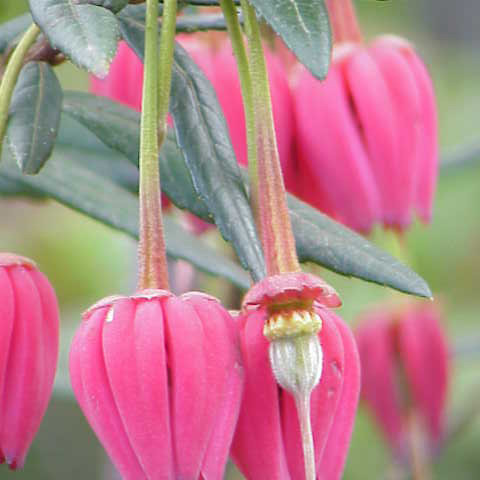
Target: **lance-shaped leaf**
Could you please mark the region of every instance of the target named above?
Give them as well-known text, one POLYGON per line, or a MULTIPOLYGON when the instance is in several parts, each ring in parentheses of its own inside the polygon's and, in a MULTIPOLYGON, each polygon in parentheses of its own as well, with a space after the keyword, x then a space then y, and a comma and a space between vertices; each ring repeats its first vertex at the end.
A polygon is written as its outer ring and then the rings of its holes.
POLYGON ((431 298, 432 294, 426 281, 407 266, 371 243, 363 237, 331 219, 317 210, 297 199, 292 195, 288 195, 288 202, 299 258, 303 262, 309 261, 322 265, 335 272, 345 275, 359 278, 375 283, 388 286, 397 290, 422 297, 431 298))
MULTIPOLYGON (((202 199, 224 238, 231 242, 243 266, 249 270, 255 282, 265 275, 265 267, 260 242, 257 234, 253 216, 230 139, 227 126, 213 87, 200 69, 180 46, 175 45, 170 105, 170 111, 174 119, 177 142, 182 151, 198 197, 202 199)), ((122 33, 124 38, 142 59, 143 54, 144 24, 123 14, 119 19, 122 33)))
MULTIPOLYGON (((137 111, 106 98, 82 92, 66 91, 63 105, 63 111, 87 128, 107 146, 123 154, 134 165, 138 168, 139 156, 139 141, 140 115, 137 111)), ((213 223, 213 218, 204 202, 199 199, 195 191, 191 177, 180 150, 177 145, 173 134, 170 130, 160 152, 160 174, 162 190, 170 198, 177 207, 190 210, 198 216, 204 218, 213 223), (183 161, 178 161, 179 157, 183 161)), ((138 170, 136 180, 138 186, 138 170)))
POLYGON ((117 13, 123 9, 128 3, 128 0, 77 0, 77 3, 88 3, 94 5, 101 6, 110 10, 115 13, 117 13))
POLYGON ((323 0, 250 0, 256 10, 266 21, 282 38, 286 44, 294 53, 300 62, 304 64, 316 78, 322 79, 327 75, 332 45, 331 40, 331 33, 327 9, 323 0))
POLYGON ((32 18, 30 14, 26 13, 0 25, 0 54, 4 53, 4 52, 22 33, 26 31, 29 26, 32 22, 32 18))
POLYGON ((88 4, 78 4, 70 0, 29 0, 30 8, 34 20, 44 32, 52 46, 61 51, 77 65, 100 77, 104 77, 108 72, 110 63, 115 55, 119 36, 118 25, 115 15, 110 11, 104 8, 88 4))
MULTIPOLYGON (((390 287, 411 294, 427 297, 431 297, 430 289, 422 278, 406 266, 362 237, 313 208, 288 194, 290 212, 292 220, 299 258, 304 262, 310 261, 341 274, 358 278, 390 287)), ((82 93, 66 92, 64 108, 78 120, 92 131, 100 140, 127 155, 131 151, 128 144, 138 142, 139 114, 128 108, 105 98, 82 93), (119 136, 123 136, 125 141, 119 142, 115 139, 119 136)), ((190 173, 181 152, 170 137, 165 144, 160 155, 160 163, 162 188, 176 205, 189 210, 207 221, 211 221, 205 204, 199 199, 192 182, 190 173)), ((138 164, 137 154, 131 157, 132 163, 138 164)), ((247 174, 243 171, 243 178, 247 183, 247 174)))
MULTIPOLYGON (((117 229, 125 232, 134 237, 138 238, 139 209, 138 196, 111 180, 107 175, 108 168, 101 174, 97 172, 98 164, 104 163, 112 171, 116 168, 119 154, 106 153, 104 149, 83 149, 81 145, 86 136, 80 124, 72 124, 68 128, 74 127, 80 137, 77 143, 63 141, 72 137, 69 131, 65 137, 61 134, 51 157, 44 169, 36 176, 25 176, 18 170, 8 149, 4 149, 0 169, 0 178, 11 185, 17 184, 18 188, 31 189, 37 194, 49 196, 63 204, 117 229)), ((167 252, 170 257, 186 260, 205 272, 225 277, 242 288, 248 288, 249 284, 248 274, 231 260, 222 256, 194 235, 188 232, 167 216, 164 220, 167 248, 167 252)))
POLYGON ((12 153, 23 173, 30 174, 38 173, 50 155, 54 145, 59 125, 63 92, 59 82, 53 70, 46 62, 29 62, 22 69, 15 87, 10 107, 7 134, 7 140, 12 153))

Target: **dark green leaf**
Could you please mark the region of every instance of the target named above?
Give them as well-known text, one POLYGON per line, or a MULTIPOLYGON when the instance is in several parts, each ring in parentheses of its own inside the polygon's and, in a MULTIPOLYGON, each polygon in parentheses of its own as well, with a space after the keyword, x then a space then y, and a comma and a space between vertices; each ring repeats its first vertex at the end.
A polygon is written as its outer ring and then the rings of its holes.
POLYGON ((46 35, 52 46, 60 50, 75 63, 79 66, 100 77, 104 77, 108 72, 110 63, 115 55, 119 36, 118 25, 115 15, 111 11, 94 5, 84 4, 79 5, 70 0, 29 0, 31 12, 35 21, 46 35))
MULTIPOLYGON (((253 216, 230 139, 227 126, 213 88, 200 69, 180 46, 176 45, 174 56, 170 110, 174 119, 176 136, 192 178, 195 191, 207 206, 224 238, 231 242, 242 264, 249 270, 256 282, 266 274, 261 247, 257 234, 253 216)), ((143 54, 144 24, 123 15, 120 19, 121 30, 125 39, 141 58, 143 54)))
POLYGON ((12 153, 23 173, 30 174, 38 173, 52 152, 57 134, 60 118, 63 93, 59 82, 53 70, 46 62, 29 62, 22 69, 14 90, 10 107, 7 134, 7 140, 12 153))
MULTIPOLYGON (((432 295, 424 280, 407 267, 357 234, 289 195, 289 204, 299 257, 304 262, 309 261, 319 264, 338 273, 385 285, 408 293, 428 297, 432 295)), ((187 209, 208 221, 208 210, 198 197, 192 183, 190 173, 180 152, 172 138, 164 146, 160 158, 161 175, 163 188, 175 204, 187 209)), ((123 106, 102 98, 98 98, 100 104, 95 111, 95 115, 87 114, 82 118, 83 109, 79 107, 76 116, 86 126, 90 125, 95 133, 107 144, 113 146, 116 136, 123 135, 132 142, 137 141, 139 121, 138 114, 123 106), (104 102, 108 107, 109 114, 104 117, 101 113, 104 102), (96 123, 89 122, 92 115, 97 117, 96 123)), ((77 102, 86 106, 91 102, 95 103, 95 98, 86 94, 73 94, 77 102)), ((66 93, 65 105, 72 111, 70 94, 66 93)), ((131 162, 137 162, 136 154, 131 162)), ((128 153, 128 148, 125 152, 119 149, 123 153, 128 153)))
MULTIPOLYGON (((75 143, 71 143, 72 134, 68 131, 65 139, 63 127, 51 158, 39 174, 35 176, 23 176, 15 165, 8 149, 4 149, 0 170, 0 179, 34 190, 38 194, 47 195, 66 205, 106 224, 136 237, 138 236, 138 199, 137 195, 123 188, 104 175, 97 173, 96 166, 100 162, 109 166, 112 172, 116 167, 119 155, 106 154, 104 149, 82 149, 82 140, 89 134, 77 123, 72 121, 70 128, 75 128, 78 138, 75 143)), ((249 284, 248 275, 234 262, 222 256, 195 236, 186 231, 169 217, 164 219, 168 254, 173 258, 184 259, 204 271, 216 275, 224 276, 242 288, 248 288, 249 284)))
POLYGON ((117 13, 123 9, 128 4, 128 0, 77 0, 76 4, 90 4, 100 6, 108 9, 115 13, 117 13))
POLYGON ((321 265, 333 271, 344 275, 351 276, 382 285, 385 285, 403 292, 423 297, 431 298, 432 294, 427 284, 419 275, 387 253, 375 246, 364 238, 326 216, 308 205, 289 194, 288 201, 299 259, 303 262, 310 261, 321 265))
MULTIPOLYGON (((138 167, 140 114, 132 109, 112 101, 105 97, 96 96, 86 93, 69 91, 65 93, 63 109, 66 114, 82 124, 108 146, 126 156, 134 166, 138 167)), ((187 209, 208 221, 214 222, 205 204, 196 193, 189 172, 173 135, 170 131, 160 153, 160 172, 162 189, 177 207, 187 209), (179 157, 183 161, 177 161, 179 157), (180 183, 178 179, 182 179, 180 183)))
POLYGON ((32 22, 32 18, 30 14, 26 13, 0 25, 0 54, 4 52, 22 33, 24 33, 32 22))
POLYGON ((311 72, 315 76, 320 79, 325 78, 329 66, 331 51, 331 33, 327 9, 323 0, 251 0, 251 3, 259 13, 282 38, 288 47, 294 52, 297 57, 311 72))
POLYGON ((0 176, 0 196, 18 196, 39 197, 43 196, 23 183, 19 181, 10 180, 6 178, 0 176))

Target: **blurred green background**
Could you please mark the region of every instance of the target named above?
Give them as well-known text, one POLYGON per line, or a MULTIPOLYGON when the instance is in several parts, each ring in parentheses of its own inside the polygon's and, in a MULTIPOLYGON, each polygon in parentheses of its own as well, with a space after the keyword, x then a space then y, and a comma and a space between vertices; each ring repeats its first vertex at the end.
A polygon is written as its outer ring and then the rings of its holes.
MULTIPOLYGON (((128 293, 135 285, 135 244, 131 239, 52 202, 38 203, 0 198, 0 251, 12 251, 35 259, 54 285, 60 301, 62 320, 62 351, 54 398, 31 450, 24 471, 12 474, 4 467, 0 467, 0 478, 35 479, 88 479, 115 478, 106 464, 106 458, 73 400, 65 369, 68 346, 83 310, 98 299, 113 293, 128 293)), ((439 179, 433 223, 427 227, 416 225, 406 237, 411 265, 429 282, 436 298, 442 303, 446 316, 445 326, 451 339, 453 364, 449 398, 449 421, 453 424, 466 417, 465 426, 448 442, 434 466, 434 478, 464 480, 480 478, 480 424, 475 413, 480 412, 480 296, 477 291, 480 281, 480 161, 463 167, 443 169, 439 179)), ((480 18, 480 2, 476 0, 453 2, 445 0, 422 0, 368 1, 356 1, 361 23, 367 38, 384 33, 394 33, 408 38, 417 48, 432 73, 438 98, 441 152, 446 157, 465 146, 480 145, 480 129, 478 124, 480 63, 480 31, 474 20, 480 18)), ((380 435, 367 412, 361 407, 358 414, 344 479, 356 480, 391 478, 391 459, 380 435)), ((341 294, 344 304, 340 312, 352 326, 357 315, 381 300, 401 296, 387 289, 325 272, 321 272, 341 294)), ((68 64, 58 68, 62 83, 66 88, 87 89, 88 80, 85 73, 68 64)), ((25 11, 27 2, 22 0, 0 0, 0 23, 25 11)), ((376 232, 374 240, 388 247, 388 240, 382 232, 376 232)), ((208 282, 207 288, 216 288, 211 279, 203 279, 208 282)), ((240 478, 232 469, 228 478, 240 478)))

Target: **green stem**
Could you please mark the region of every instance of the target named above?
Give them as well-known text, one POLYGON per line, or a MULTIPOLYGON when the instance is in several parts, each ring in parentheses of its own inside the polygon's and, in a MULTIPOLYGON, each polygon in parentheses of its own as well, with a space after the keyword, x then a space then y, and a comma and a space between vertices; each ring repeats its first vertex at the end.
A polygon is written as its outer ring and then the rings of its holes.
POLYGON ((36 24, 32 24, 25 33, 15 49, 8 63, 0 84, 0 155, 3 139, 6 131, 9 109, 11 100, 15 85, 22 67, 24 59, 29 49, 35 41, 40 31, 36 24))
POLYGON ((139 264, 139 272, 138 289, 155 288, 168 289, 169 285, 161 207, 161 195, 159 175, 158 155, 159 151, 158 136, 158 49, 157 45, 158 39, 158 0, 147 0, 145 30, 145 56, 142 101, 140 144, 140 187, 139 191, 140 203, 140 237, 138 250, 139 264))
POLYGON ((160 148, 163 143, 167 130, 167 118, 169 106, 174 46, 174 41, 176 30, 176 22, 177 0, 164 0, 163 5, 163 10, 159 57, 158 97, 159 144, 160 148))
POLYGON ((260 29, 254 9, 246 0, 242 0, 242 7, 244 15, 250 55, 250 67, 255 117, 255 125, 257 156, 257 177, 252 178, 254 185, 258 177, 257 195, 258 201, 258 213, 256 218, 262 241, 268 275, 298 271, 300 270, 288 208, 276 141, 267 69, 261 41, 260 29))
POLYGON ((250 69, 240 24, 236 10, 235 4, 233 0, 220 0, 221 5, 224 15, 230 37, 233 50, 236 59, 240 82, 245 116, 247 145, 248 165, 251 189, 251 200, 254 212, 258 210, 257 192, 258 188, 257 163, 257 152, 255 126, 255 116, 250 69))

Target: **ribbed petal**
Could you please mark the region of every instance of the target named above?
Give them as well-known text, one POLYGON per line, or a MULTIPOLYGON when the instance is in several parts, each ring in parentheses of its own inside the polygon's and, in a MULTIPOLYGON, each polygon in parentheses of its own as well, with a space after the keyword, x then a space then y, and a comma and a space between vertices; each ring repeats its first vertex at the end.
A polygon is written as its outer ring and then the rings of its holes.
POLYGON ((39 293, 27 269, 20 266, 16 266, 9 269, 9 274, 13 289, 15 300, 15 317, 9 352, 2 404, 3 418, 1 433, 2 449, 8 464, 13 468, 19 468, 23 466, 27 451, 40 424, 46 406, 45 397, 50 395, 43 387, 45 371, 45 346, 42 341, 43 312, 39 293))
POLYGON ((165 350, 165 345, 162 308, 160 298, 134 300, 130 299, 118 300, 113 307, 113 313, 103 327, 103 349, 106 368, 115 403, 132 448, 148 479, 175 479, 174 473, 169 414, 168 379, 165 350))
POLYGON ((207 480, 222 480, 229 453, 232 440, 240 409, 243 387, 244 374, 241 359, 238 329, 233 319, 225 309, 215 300, 211 300, 201 294, 190 294, 184 299, 188 304, 193 306, 202 323, 205 333, 205 345, 208 355, 209 369, 215 373, 210 385, 217 397, 215 403, 211 405, 212 410, 217 405, 215 412, 215 422, 206 453, 202 466, 202 477, 207 480))
POLYGON ((391 195, 394 202, 393 209, 393 226, 400 229, 406 228, 411 222, 417 182, 420 165, 426 160, 420 156, 420 142, 424 132, 422 126, 422 112, 419 91, 415 77, 408 62, 396 46, 384 39, 378 39, 369 51, 381 72, 389 90, 393 108, 393 112, 396 118, 396 130, 398 137, 398 150, 396 154, 398 158, 398 170, 392 173, 392 188, 391 195))
POLYGON ((413 403, 418 412, 425 422, 425 426, 430 436, 431 446, 436 447, 440 440, 444 430, 445 411, 448 382, 449 356, 447 342, 441 326, 438 313, 430 305, 425 307, 416 307, 409 311, 402 320, 398 330, 400 355, 404 366, 408 384, 411 390, 413 403))
POLYGON ((298 149, 301 163, 305 164, 303 175, 307 177, 303 185, 303 190, 299 193, 300 197, 327 213, 332 213, 352 228, 363 231, 369 231, 380 215, 379 195, 370 163, 367 156, 356 118, 352 115, 349 96, 343 80, 341 70, 338 66, 334 66, 325 81, 321 83, 306 70, 302 70, 295 91, 295 108, 298 149))
MULTIPOLYGON (((351 331, 343 321, 342 319, 331 312, 327 313, 333 320, 342 339, 344 354, 344 375, 341 396, 335 412, 333 422, 324 451, 317 469, 317 475, 319 479, 332 480, 340 479, 344 468, 354 424, 355 417, 360 391, 360 361, 355 340, 351 331)), ((325 318, 324 314, 321 318, 325 318)))
POLYGON ((171 424, 176 462, 176 478, 184 480, 195 480, 199 478, 202 463, 213 428, 214 419, 219 405, 218 396, 213 387, 217 380, 217 373, 211 363, 212 353, 207 350, 204 328, 200 319, 193 308, 186 302, 176 297, 165 299, 163 306, 165 322, 168 362, 170 370, 170 406, 171 424))
POLYGON ((421 142, 419 156, 422 159, 417 177, 417 182, 415 192, 415 203, 418 214, 425 223, 431 220, 433 204, 437 180, 438 168, 438 148, 437 115, 434 91, 431 79, 425 66, 412 49, 405 49, 404 54, 411 67, 413 73, 415 77, 420 94, 422 112, 421 117, 421 142))
POLYGON ((257 310, 245 314, 242 319, 241 345, 245 371, 245 387, 240 414, 231 450, 232 457, 239 468, 248 479, 288 480, 291 478, 287 466, 282 437, 278 388, 271 369, 268 356, 268 343, 263 334, 263 327, 265 320, 265 312, 257 310))
POLYGON ((362 397, 369 406, 391 445, 398 453, 402 452, 404 439, 404 421, 400 393, 395 382, 396 357, 394 340, 391 330, 390 317, 388 312, 384 313, 380 312, 368 315, 355 333, 361 361, 362 373, 362 397))
POLYGON ((368 156, 380 196, 382 216, 386 224, 391 225, 396 222, 395 207, 398 202, 395 188, 401 166, 399 154, 400 149, 398 132, 393 100, 387 84, 379 68, 369 52, 365 49, 357 51, 346 59, 344 65, 345 76, 352 98, 352 108, 358 117, 359 128, 363 130, 368 156))
POLYGON ((103 325, 111 308, 107 306, 95 310, 85 319, 74 337, 70 353, 70 372, 73 389, 80 407, 110 458, 125 480, 139 480, 147 478, 138 461, 127 436, 112 393, 104 362, 102 339, 102 333, 103 325))
MULTIPOLYGON (((4 395, 5 379, 7 371, 7 365, 11 339, 13 330, 15 309, 13 287, 6 269, 0 266, 0 329, 1 333, 0 338, 0 433, 1 435, 4 414, 3 401, 4 395)), ((3 452, 3 439, 0 435, 0 464, 5 460, 3 452)))
MULTIPOLYGON (((322 328, 319 334, 324 359, 322 373, 319 383, 312 393, 311 398, 311 421, 315 451, 315 459, 317 470, 325 453, 325 449, 334 417, 341 394, 345 371, 344 350, 341 337, 335 324, 333 315, 327 309, 316 309, 322 320, 322 328)), ((305 478, 303 455, 298 417, 293 397, 283 390, 281 410, 282 414, 283 440, 291 478, 295 480, 305 478)))

